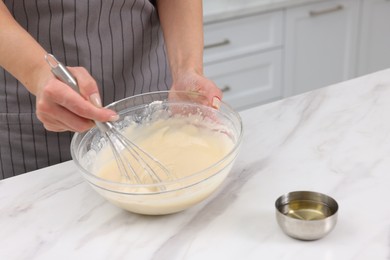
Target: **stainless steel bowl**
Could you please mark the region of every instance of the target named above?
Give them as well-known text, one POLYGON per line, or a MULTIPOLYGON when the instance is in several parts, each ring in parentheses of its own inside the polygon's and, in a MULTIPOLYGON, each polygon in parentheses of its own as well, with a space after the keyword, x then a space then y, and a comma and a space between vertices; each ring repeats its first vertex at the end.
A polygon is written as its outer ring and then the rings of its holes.
POLYGON ((338 203, 332 198, 322 193, 307 191, 294 191, 281 196, 275 201, 276 213, 276 218, 279 225, 284 232, 291 237, 302 240, 314 240, 319 239, 327 235, 335 226, 337 221, 338 203))

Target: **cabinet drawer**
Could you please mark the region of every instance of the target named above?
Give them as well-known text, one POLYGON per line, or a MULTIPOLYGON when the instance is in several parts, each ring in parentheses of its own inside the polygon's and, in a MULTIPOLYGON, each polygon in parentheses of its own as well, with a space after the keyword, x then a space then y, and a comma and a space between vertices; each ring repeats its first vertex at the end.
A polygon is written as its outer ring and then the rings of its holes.
POLYGON ((228 21, 204 25, 204 61, 206 64, 214 61, 224 59, 228 57, 237 56, 244 54, 281 46, 283 29, 282 24, 283 20, 282 11, 272 13, 250 16, 249 17, 233 19, 228 21))
POLYGON ((257 53, 252 55, 234 59, 215 64, 205 65, 205 75, 214 81, 224 92, 223 100, 237 110, 241 110, 281 98, 282 97, 281 76, 282 51, 280 49, 262 53, 257 53))

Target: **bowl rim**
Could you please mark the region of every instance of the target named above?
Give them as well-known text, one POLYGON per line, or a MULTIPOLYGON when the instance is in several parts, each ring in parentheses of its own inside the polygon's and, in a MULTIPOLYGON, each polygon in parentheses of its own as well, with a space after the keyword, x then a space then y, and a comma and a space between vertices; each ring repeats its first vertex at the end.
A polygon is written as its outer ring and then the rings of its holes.
MULTIPOLYGON (((96 131, 96 127, 80 133, 76 132, 73 136, 71 142, 71 156, 73 161, 79 170, 88 177, 86 180, 95 186, 110 191, 115 192, 117 191, 100 186, 93 182, 91 182, 89 178, 96 180, 96 181, 110 185, 114 185, 122 187, 143 188, 158 187, 170 185, 190 179, 194 178, 199 175, 225 162, 229 158, 233 155, 232 162, 238 155, 238 153, 234 154, 240 147, 242 142, 244 129, 242 119, 239 113, 232 108, 229 104, 221 100, 220 103, 220 107, 223 107, 233 114, 238 123, 239 133, 233 148, 222 159, 206 168, 196 172, 188 176, 180 178, 174 180, 164 181, 157 183, 143 184, 121 183, 101 178, 89 172, 80 164, 78 160, 75 160, 76 156, 73 147, 75 147, 75 142, 78 136, 86 134, 91 131, 96 131)), ((198 92, 182 91, 176 91, 169 90, 165 91, 154 91, 131 96, 114 102, 104 107, 109 108, 120 102, 131 99, 140 98, 144 96, 167 94, 169 96, 170 93, 189 93, 192 95, 205 96, 198 92)), ((161 190, 154 192, 143 193, 135 192, 120 192, 118 193, 131 194, 141 194, 145 195, 152 194, 164 193, 187 188, 197 184, 214 176, 221 172, 225 167, 209 176, 208 177, 181 187, 174 189, 161 190)), ((198 105, 205 106, 202 103, 198 105)))
POLYGON ((275 208, 277 213, 286 218, 299 222, 318 222, 323 221, 330 218, 337 217, 339 209, 339 206, 336 200, 332 197, 323 193, 312 191, 304 190, 302 191, 294 191, 286 193, 280 196, 275 202, 275 208), (318 203, 324 205, 331 210, 331 214, 322 219, 306 220, 308 219, 297 219, 287 215, 282 212, 282 207, 296 200, 304 200, 318 203), (313 194, 317 199, 312 199, 313 194))

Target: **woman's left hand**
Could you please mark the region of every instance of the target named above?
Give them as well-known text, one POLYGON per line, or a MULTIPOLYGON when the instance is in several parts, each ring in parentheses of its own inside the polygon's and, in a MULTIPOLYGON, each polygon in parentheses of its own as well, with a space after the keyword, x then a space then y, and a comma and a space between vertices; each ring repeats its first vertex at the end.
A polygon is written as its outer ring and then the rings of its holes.
POLYGON ((176 91, 185 91, 199 93, 200 95, 206 98, 198 101, 204 104, 215 108, 219 108, 219 103, 222 98, 222 91, 217 87, 215 83, 202 75, 194 71, 188 71, 177 76, 172 85, 171 90, 176 91))

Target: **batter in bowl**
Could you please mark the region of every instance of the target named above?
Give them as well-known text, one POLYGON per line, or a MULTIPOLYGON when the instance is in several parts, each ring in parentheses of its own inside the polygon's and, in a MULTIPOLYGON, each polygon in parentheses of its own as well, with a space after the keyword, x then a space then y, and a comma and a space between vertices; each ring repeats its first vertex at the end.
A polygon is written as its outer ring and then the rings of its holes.
POLYGON ((120 129, 121 133, 161 162, 174 177, 170 179, 163 174, 158 173, 162 182, 157 183, 142 179, 144 173, 142 167, 136 167, 137 174, 142 180, 140 184, 120 172, 110 147, 104 135, 96 129, 75 136, 73 157, 82 167, 82 173, 94 190, 111 203, 123 209, 134 213, 150 215, 161 215, 170 214, 182 211, 194 206, 210 197, 220 187, 231 171, 237 157, 242 137, 242 124, 239 116, 222 102, 219 110, 196 103, 179 100, 159 100, 148 103, 148 99, 136 104, 131 99, 119 104, 115 108, 120 112, 121 120, 115 123, 116 129, 120 129))
MULTIPOLYGON (((230 137, 222 130, 218 128, 218 124, 214 121, 210 119, 208 121, 198 115, 184 116, 179 114, 175 116, 140 125, 132 124, 124 129, 124 135, 161 162, 170 172, 171 176, 175 179, 186 177, 203 170, 214 164, 220 160, 233 149, 234 144, 230 137)), ((96 162, 99 162, 96 166, 94 171, 97 176, 107 180, 124 183, 132 181, 127 177, 120 173, 117 163, 112 155, 110 147, 108 145, 98 153, 96 162)), ((127 160, 132 164, 144 183, 150 183, 141 166, 139 166, 132 157, 127 160), (142 175, 146 178, 142 179, 142 175)), ((163 172, 156 171, 163 181, 170 180, 163 172)))

